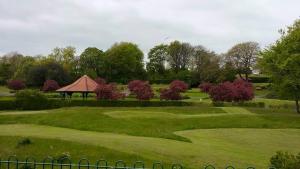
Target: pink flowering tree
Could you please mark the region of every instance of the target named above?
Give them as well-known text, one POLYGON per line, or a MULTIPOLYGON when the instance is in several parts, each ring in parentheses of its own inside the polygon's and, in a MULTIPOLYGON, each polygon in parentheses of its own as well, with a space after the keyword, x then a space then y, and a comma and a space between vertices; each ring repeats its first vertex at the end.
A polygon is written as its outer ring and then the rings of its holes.
POLYGON ((8 81, 7 85, 9 89, 13 90, 17 90, 15 91, 20 90, 21 90, 25 88, 26 87, 24 82, 21 80, 19 80, 15 79, 17 80, 12 80, 8 81))
POLYGON ((46 92, 55 91, 60 88, 59 84, 54 80, 46 80, 44 83, 42 90, 42 91, 46 92))
POLYGON ((150 84, 149 83, 149 82, 138 80, 134 80, 128 83, 128 88, 133 95, 135 95, 138 100, 149 100, 154 97, 154 94, 150 84))
POLYGON ((94 92, 96 93, 96 96, 97 100, 118 100, 124 98, 125 96, 124 94, 119 92, 117 89, 116 85, 112 84, 102 84, 98 85, 94 92))
POLYGON ((182 98, 181 93, 187 91, 188 89, 188 85, 184 82, 179 80, 175 80, 170 83, 169 88, 165 89, 161 89, 160 94, 160 99, 163 100, 181 100, 183 97, 182 98))

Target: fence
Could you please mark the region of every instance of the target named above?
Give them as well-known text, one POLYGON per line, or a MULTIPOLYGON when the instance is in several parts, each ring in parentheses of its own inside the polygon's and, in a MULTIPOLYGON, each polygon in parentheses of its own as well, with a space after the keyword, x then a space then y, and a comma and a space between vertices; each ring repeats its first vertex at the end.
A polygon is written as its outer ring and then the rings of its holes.
MULTIPOLYGON (((172 164, 171 166, 167 167, 162 164, 163 163, 158 162, 154 162, 151 166, 147 168, 143 162, 141 161, 137 161, 131 166, 127 166, 125 162, 121 160, 115 162, 114 165, 109 165, 107 161, 103 159, 96 161, 96 163, 95 164, 91 164, 89 160, 85 158, 80 159, 77 163, 72 163, 72 162, 69 158, 65 157, 60 159, 54 159, 50 157, 45 158, 45 159, 40 162, 38 162, 33 158, 26 158, 25 161, 19 161, 16 156, 11 156, 6 160, 1 160, 0 158, 0 169, 168 169, 168 168, 173 169, 184 169, 184 167, 180 164, 172 164)), ((218 169, 212 165, 208 165, 203 167, 203 169, 218 169)), ((224 169, 238 169, 232 166, 228 166, 224 169)), ((256 169, 253 167, 248 167, 245 169, 256 169)), ((269 169, 275 169, 274 167, 270 167, 269 169)))

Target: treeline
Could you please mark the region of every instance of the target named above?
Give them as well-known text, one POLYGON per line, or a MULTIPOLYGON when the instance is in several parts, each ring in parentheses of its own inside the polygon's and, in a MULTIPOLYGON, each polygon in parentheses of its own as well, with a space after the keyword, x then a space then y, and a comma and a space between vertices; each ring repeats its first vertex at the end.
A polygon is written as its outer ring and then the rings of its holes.
POLYGON ((48 56, 24 56, 16 52, 13 52, 0 57, 0 84, 3 85, 12 80, 22 80, 27 86, 40 87, 49 79, 57 81, 61 85, 65 85, 86 74, 93 78, 101 77, 107 80, 105 81, 127 84, 129 81, 137 79, 142 80, 147 80, 151 83, 169 83, 175 79, 182 80, 190 85, 195 86, 203 82, 209 82, 214 83, 226 81, 233 81, 237 75, 244 79, 248 79, 248 75, 251 74, 255 67, 257 55, 259 51, 259 45, 255 42, 247 42, 238 44, 233 47, 225 54, 217 54, 213 51, 209 50, 202 46, 193 46, 188 43, 176 41, 167 44, 161 44, 154 47, 150 50, 147 57, 148 61, 144 62, 144 55, 137 45, 132 43, 126 42, 117 43, 107 50, 103 51, 95 47, 88 47, 77 57, 75 47, 55 48, 48 56))

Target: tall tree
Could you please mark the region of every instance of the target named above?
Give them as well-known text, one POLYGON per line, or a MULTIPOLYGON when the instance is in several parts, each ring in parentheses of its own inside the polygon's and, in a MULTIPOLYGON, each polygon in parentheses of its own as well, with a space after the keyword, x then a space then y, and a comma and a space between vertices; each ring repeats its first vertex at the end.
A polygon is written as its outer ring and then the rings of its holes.
POLYGON ((227 53, 227 59, 233 64, 236 69, 237 72, 241 79, 247 80, 248 82, 249 77, 249 73, 250 75, 256 63, 258 54, 260 50, 259 44, 256 42, 243 42, 245 43, 240 43, 232 47, 227 53))
POLYGON ((80 73, 82 74, 86 74, 90 76, 95 78, 96 77, 101 76, 103 75, 104 61, 104 52, 95 47, 88 47, 90 48, 86 48, 80 56, 79 61, 80 73))
POLYGON ((188 43, 182 43, 178 41, 173 41, 169 46, 169 55, 168 62, 172 69, 177 73, 181 70, 184 70, 188 68, 188 65, 192 56, 194 53, 193 47, 188 43))
POLYGON ((300 113, 299 107, 300 91, 300 31, 300 20, 296 20, 292 26, 288 27, 286 31, 281 31, 282 36, 278 41, 262 52, 262 58, 260 64, 265 71, 271 76, 273 82, 273 86, 275 90, 282 96, 295 100, 296 108, 297 112, 300 113))
POLYGON ((219 59, 217 55, 213 52, 206 49, 202 46, 196 46, 194 49, 195 52, 192 58, 191 59, 190 67, 193 73, 195 80, 196 78, 198 83, 205 82, 216 82, 218 78, 219 70, 219 59))
POLYGON ((57 47, 52 50, 52 52, 48 57, 53 60, 62 65, 64 68, 65 69, 70 72, 71 71, 73 66, 74 66, 75 56, 76 52, 76 48, 71 46, 66 46, 68 47, 62 48, 57 47))
POLYGON ((68 83, 70 81, 70 77, 68 73, 62 66, 62 65, 54 61, 49 61, 42 64, 35 65, 30 68, 27 75, 26 80, 27 85, 32 86, 39 87, 43 86, 44 82, 47 80, 53 80, 57 81, 60 85, 64 85, 68 83))
POLYGON ((156 73, 160 74, 164 74, 165 70, 165 62, 169 55, 168 46, 168 45, 161 44, 154 47, 149 51, 148 56, 149 61, 146 66, 148 72, 156 73))
POLYGON ((132 43, 126 42, 120 42, 122 43, 117 43, 115 44, 109 49, 105 52, 105 70, 106 72, 104 76, 108 81, 112 81, 116 82, 125 83, 129 82, 130 80, 139 79, 144 79, 145 77, 145 73, 143 61, 143 52, 139 49, 137 45, 132 43))

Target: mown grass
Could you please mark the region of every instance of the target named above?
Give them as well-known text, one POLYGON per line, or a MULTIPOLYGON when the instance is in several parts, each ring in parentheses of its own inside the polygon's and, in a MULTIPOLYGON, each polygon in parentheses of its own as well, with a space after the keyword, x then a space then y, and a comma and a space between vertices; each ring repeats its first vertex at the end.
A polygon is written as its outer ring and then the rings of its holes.
POLYGON ((27 124, 36 124, 54 126, 84 130, 103 132, 121 133, 138 136, 157 137, 186 141, 190 141, 183 137, 174 134, 175 131, 178 131, 190 129, 201 129, 224 128, 300 128, 300 116, 288 110, 281 109, 280 112, 275 115, 272 114, 273 109, 266 109, 252 108, 247 109, 253 114, 232 114, 229 112, 227 116, 215 116, 215 114, 222 113, 227 113, 220 108, 208 107, 198 107, 175 107, 155 108, 151 107, 143 108, 98 108, 86 107, 64 108, 52 110, 47 110, 48 113, 7 115, 0 115, 0 124, 18 124, 22 123, 27 124), (136 114, 140 112, 141 116, 136 116, 125 118, 118 118, 107 115, 111 112, 116 112, 123 113, 133 112, 136 114), (172 118, 167 118, 164 113, 191 115, 208 114, 207 116, 188 118, 176 118, 176 116, 172 118), (144 118, 144 112, 152 112, 156 113, 156 116, 144 118), (162 116, 158 115, 162 112, 162 116))
MULTIPOLYGON (((161 160, 168 163, 179 162, 188 167, 194 168, 198 168, 206 163, 212 163, 219 167, 223 168, 227 165, 233 164, 235 167, 245 168, 249 166, 255 166, 258 168, 263 168, 267 167, 269 157, 278 150, 289 151, 296 153, 295 147, 299 147, 300 130, 294 129, 203 129, 187 131, 182 131, 174 133, 192 140, 191 143, 159 138, 139 137, 120 134, 93 132, 47 126, 29 125, 0 125, 0 135, 11 136, 27 136, 36 138, 51 139, 56 139, 89 145, 104 147, 118 152, 135 154, 146 159, 150 159, 161 160)), ((44 148, 38 151, 44 150, 44 148)), ((111 158, 115 158, 113 155, 111 158)))
POLYGON ((1 155, 2 159, 6 160, 10 155, 16 155, 19 160, 25 160, 26 157, 30 157, 36 159, 37 161, 41 161, 49 156, 55 159, 65 156, 69 156, 73 163, 77 163, 81 158, 85 158, 89 159, 91 164, 95 164, 97 160, 104 159, 108 161, 109 165, 114 166, 117 160, 125 160, 126 164, 132 166, 132 162, 139 161, 143 161, 147 166, 151 166, 151 164, 156 160, 150 160, 136 154, 125 153, 100 146, 96 146, 87 144, 82 144, 71 141, 65 141, 57 139, 45 139, 34 137, 5 136, 0 136, 0 143, 1 155), (30 139, 31 143, 32 144, 22 145, 18 143, 26 138, 30 139))

